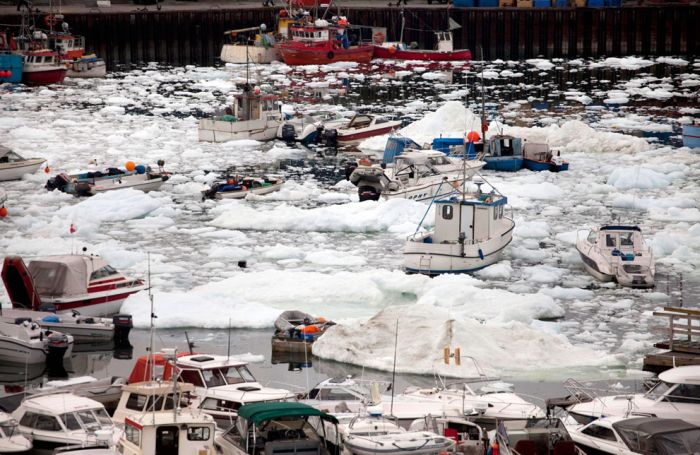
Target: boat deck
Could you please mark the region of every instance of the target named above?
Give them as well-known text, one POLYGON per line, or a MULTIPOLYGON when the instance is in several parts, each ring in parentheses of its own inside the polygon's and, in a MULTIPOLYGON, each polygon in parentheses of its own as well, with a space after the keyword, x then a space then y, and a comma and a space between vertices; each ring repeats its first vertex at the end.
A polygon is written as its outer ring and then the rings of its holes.
POLYGON ((665 307, 663 311, 652 313, 656 316, 668 318, 669 327, 661 330, 668 334, 668 338, 654 344, 654 347, 667 351, 645 355, 644 360, 644 370, 658 373, 673 367, 692 365, 700 365, 700 310, 694 309, 671 307, 665 307))

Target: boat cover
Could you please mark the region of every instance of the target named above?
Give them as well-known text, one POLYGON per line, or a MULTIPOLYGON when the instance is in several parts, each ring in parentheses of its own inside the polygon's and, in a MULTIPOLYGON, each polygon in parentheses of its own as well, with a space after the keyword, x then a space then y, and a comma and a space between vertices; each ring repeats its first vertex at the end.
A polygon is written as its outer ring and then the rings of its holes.
POLYGON ((622 420, 612 424, 631 451, 648 454, 669 455, 681 453, 688 453, 700 446, 700 428, 681 419, 665 419, 643 417, 622 420))
POLYGON ((70 255, 66 256, 58 256, 30 261, 28 268, 33 280, 36 292, 40 295, 49 296, 67 296, 87 294, 88 276, 88 264, 84 257, 79 255, 70 255))
POLYGON ((337 418, 331 415, 305 404, 297 402, 270 402, 266 403, 252 403, 241 406, 238 411, 238 416, 242 418, 250 421, 256 425, 259 425, 264 422, 270 420, 288 417, 300 417, 315 416, 327 421, 337 424, 337 418))
POLYGON ((2 158, 11 152, 11 151, 8 147, 1 145, 0 146, 0 158, 2 158))
POLYGON ((276 320, 274 324, 276 330, 282 332, 286 332, 291 329, 304 322, 304 320, 314 321, 314 318, 310 315, 304 312, 296 310, 287 310, 280 314, 276 320))

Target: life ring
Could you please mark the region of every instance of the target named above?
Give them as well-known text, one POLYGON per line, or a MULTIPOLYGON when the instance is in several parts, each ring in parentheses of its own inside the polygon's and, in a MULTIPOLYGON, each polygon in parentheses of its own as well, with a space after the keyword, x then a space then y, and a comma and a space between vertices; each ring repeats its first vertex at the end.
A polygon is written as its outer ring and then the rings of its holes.
POLYGON ((332 60, 333 59, 335 55, 333 51, 329 51, 327 54, 327 58, 330 60, 332 60))
POLYGON ((55 25, 61 20, 55 16, 51 14, 45 16, 44 21, 47 26, 52 27, 50 26, 55 25))
POLYGON ((379 45, 383 44, 386 38, 385 34, 383 32, 379 31, 373 34, 372 39, 374 44, 378 44, 379 45))

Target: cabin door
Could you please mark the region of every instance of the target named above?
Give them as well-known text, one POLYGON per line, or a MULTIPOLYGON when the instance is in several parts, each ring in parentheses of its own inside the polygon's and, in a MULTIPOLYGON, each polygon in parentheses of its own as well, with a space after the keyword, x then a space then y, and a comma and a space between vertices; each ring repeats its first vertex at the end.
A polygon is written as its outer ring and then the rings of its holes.
POLYGON ((162 426, 157 428, 156 435, 156 450, 155 455, 172 455, 178 453, 179 429, 177 426, 162 426))
POLYGON ((476 206, 474 216, 474 241, 480 241, 488 239, 489 235, 489 224, 490 220, 489 213, 489 209, 486 207, 482 207, 476 206))

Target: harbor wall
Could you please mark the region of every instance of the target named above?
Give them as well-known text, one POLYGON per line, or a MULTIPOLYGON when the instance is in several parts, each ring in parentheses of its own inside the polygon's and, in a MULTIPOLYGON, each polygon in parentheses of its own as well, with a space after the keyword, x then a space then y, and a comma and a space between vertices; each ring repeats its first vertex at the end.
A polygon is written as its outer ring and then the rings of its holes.
MULTIPOLYGON (((698 30, 700 5, 671 5, 659 7, 586 8, 453 8, 449 10, 450 17, 463 26, 454 31, 455 48, 470 48, 476 60, 481 57, 481 47, 485 59, 523 59, 541 56, 547 58, 568 58, 637 55, 656 56, 665 55, 694 56, 698 49, 698 30)), ((66 14, 66 19, 74 32, 85 36, 88 48, 104 58, 110 68, 153 61, 175 65, 212 65, 217 62, 226 30, 274 23, 276 9, 259 7, 247 9, 207 9, 191 11, 159 11, 155 10, 113 13, 100 11, 90 11, 80 14, 66 14)), ((433 30, 445 29, 446 23, 445 9, 410 8, 404 38, 406 42, 416 41, 421 47, 432 47, 434 42, 433 30)), ((387 27, 389 41, 398 39, 399 20, 397 9, 386 8, 353 8, 346 12, 351 23, 387 27)), ((0 16, 0 24, 18 23, 19 16, 0 16)))

